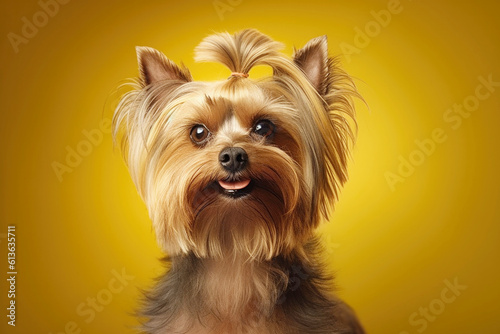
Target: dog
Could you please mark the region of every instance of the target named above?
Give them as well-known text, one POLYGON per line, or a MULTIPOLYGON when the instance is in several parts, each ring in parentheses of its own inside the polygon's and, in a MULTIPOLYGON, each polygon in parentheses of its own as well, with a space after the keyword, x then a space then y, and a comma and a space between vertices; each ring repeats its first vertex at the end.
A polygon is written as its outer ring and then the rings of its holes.
POLYGON ((141 77, 132 83, 133 88, 121 98, 113 118, 113 137, 120 146, 133 181, 146 205, 161 249, 167 253, 168 271, 147 294, 140 316, 143 331, 149 333, 222 334, 365 333, 354 312, 334 294, 332 280, 321 261, 321 247, 315 228, 330 216, 341 187, 347 179, 347 165, 356 127, 353 98, 360 97, 352 80, 340 67, 336 59, 329 57, 326 36, 314 38, 290 57, 281 53, 282 45, 256 30, 248 29, 233 34, 221 33, 206 37, 195 49, 195 61, 222 63, 232 72, 227 79, 214 82, 194 81, 187 67, 177 65, 160 52, 148 47, 136 47, 141 77), (272 75, 256 80, 249 77, 251 69, 259 65, 271 67, 272 75))

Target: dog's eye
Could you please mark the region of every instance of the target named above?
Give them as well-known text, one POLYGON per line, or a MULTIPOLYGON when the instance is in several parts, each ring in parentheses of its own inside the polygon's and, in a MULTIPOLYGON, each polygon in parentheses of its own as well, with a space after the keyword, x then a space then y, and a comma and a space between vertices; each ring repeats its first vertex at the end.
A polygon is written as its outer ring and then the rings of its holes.
POLYGON ((255 125, 253 131, 256 134, 262 137, 268 137, 275 133, 275 126, 271 121, 267 120, 259 120, 255 125))
POLYGON ((203 125, 199 124, 200 125, 196 125, 191 129, 190 136, 191 139, 194 143, 199 145, 204 143, 208 140, 210 133, 208 129, 203 125))

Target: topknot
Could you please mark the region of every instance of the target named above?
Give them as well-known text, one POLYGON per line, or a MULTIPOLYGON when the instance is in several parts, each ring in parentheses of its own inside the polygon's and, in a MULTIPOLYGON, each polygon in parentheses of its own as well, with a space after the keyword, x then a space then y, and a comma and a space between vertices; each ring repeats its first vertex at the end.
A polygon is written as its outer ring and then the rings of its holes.
POLYGON ((271 40, 269 37, 254 29, 246 29, 232 35, 226 32, 213 35, 206 37, 195 49, 195 60, 201 62, 219 62, 226 66, 234 73, 241 73, 246 77, 250 70, 257 65, 268 65, 274 68, 273 61, 283 56, 278 52, 284 48, 281 43, 271 40))

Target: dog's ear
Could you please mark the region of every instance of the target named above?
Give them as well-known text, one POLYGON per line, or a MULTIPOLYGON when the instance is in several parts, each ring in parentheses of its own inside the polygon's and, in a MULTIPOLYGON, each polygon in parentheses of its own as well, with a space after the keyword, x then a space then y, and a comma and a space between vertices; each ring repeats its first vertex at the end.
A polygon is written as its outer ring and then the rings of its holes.
POLYGON ((296 65, 303 71, 310 82, 318 92, 319 94, 323 96, 327 94, 329 88, 330 62, 328 55, 327 36, 321 36, 311 40, 301 49, 295 51, 293 58, 296 65))
POLYGON ((193 80, 188 69, 183 66, 179 67, 174 62, 170 60, 162 53, 150 47, 138 47, 136 49, 141 78, 145 86, 167 80, 175 80, 188 82, 193 80))

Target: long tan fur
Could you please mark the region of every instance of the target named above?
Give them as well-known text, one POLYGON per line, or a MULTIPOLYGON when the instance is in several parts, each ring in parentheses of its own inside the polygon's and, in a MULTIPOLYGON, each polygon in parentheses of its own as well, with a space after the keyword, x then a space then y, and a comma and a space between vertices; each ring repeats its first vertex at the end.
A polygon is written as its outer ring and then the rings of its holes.
POLYGON ((363 333, 349 310, 327 291, 328 278, 323 275, 317 253, 319 248, 314 237, 314 229, 322 219, 327 219, 340 188, 347 178, 347 162, 355 124, 352 98, 358 95, 350 77, 339 68, 336 61, 328 57, 326 37, 314 38, 291 58, 280 53, 282 46, 256 30, 249 29, 234 34, 222 33, 206 37, 196 49, 196 60, 218 62, 237 74, 218 82, 194 82, 188 70, 178 66, 154 49, 142 47, 137 49, 141 76, 133 85, 134 89, 122 98, 114 117, 114 137, 119 141, 133 180, 149 211, 159 243, 172 259, 172 269, 152 293, 144 314, 147 319, 146 330, 152 333, 221 333, 303 333, 300 328, 311 327, 311 333, 337 333, 349 327, 352 333, 363 333), (220 152, 226 147, 238 147, 248 154, 248 167, 231 175, 220 164, 220 152), (223 195, 217 181, 227 179, 250 179, 254 188, 244 198, 230 198, 223 195), (274 75, 261 81, 244 77, 257 65, 271 66, 274 75), (303 287, 291 298, 290 287, 294 265, 304 270, 303 287), (254 126, 260 119, 276 125, 276 131, 268 138, 257 137, 254 126), (210 133, 203 145, 194 143, 189 132, 200 123, 210 133), (312 307, 313 318, 297 313, 301 307, 312 307), (256 323, 250 319, 256 315, 264 320, 256 323), (287 321, 289 314, 294 314, 297 319, 287 321), (288 301, 280 302, 282 296, 288 296, 288 301), (319 318, 325 326, 314 324, 319 318), (315 310, 314 302, 324 310, 315 310), (298 307, 302 301, 310 306, 298 307), (329 312, 334 314, 327 320, 329 312))

